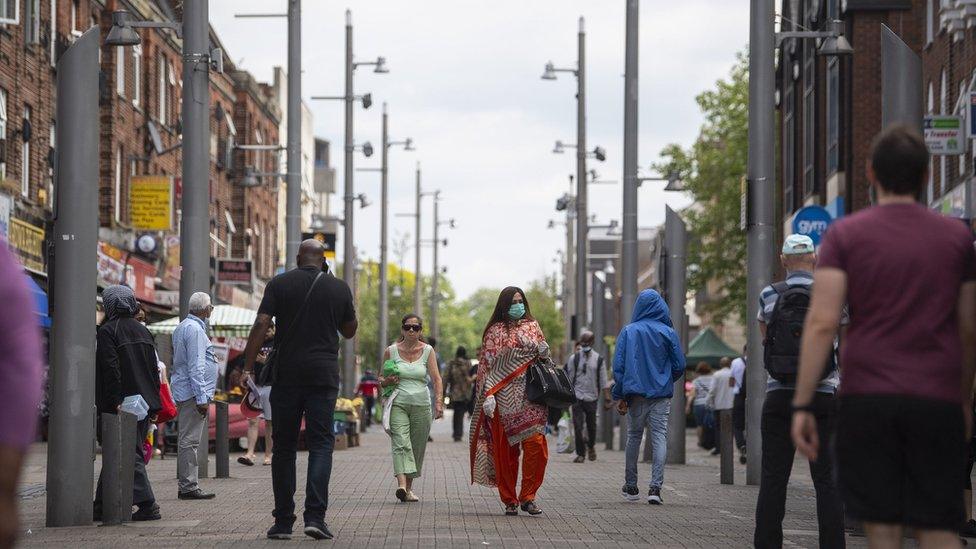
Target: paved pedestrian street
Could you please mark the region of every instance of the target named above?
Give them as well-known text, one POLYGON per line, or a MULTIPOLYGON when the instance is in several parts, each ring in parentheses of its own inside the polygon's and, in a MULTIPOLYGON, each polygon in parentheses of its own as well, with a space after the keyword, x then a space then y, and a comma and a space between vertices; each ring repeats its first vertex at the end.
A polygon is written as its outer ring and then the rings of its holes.
MULTIPOLYGON (((315 542, 303 535, 299 527, 292 542, 265 540, 265 531, 272 523, 271 467, 238 465, 232 453, 231 479, 202 481, 202 487, 217 494, 213 501, 178 501, 175 474, 176 458, 154 459, 148 468, 164 520, 105 527, 44 528, 45 495, 43 490, 46 446, 35 446, 22 481, 23 545, 55 547, 237 547, 335 544, 340 547, 730 547, 750 547, 757 487, 744 486, 744 467, 736 464, 736 486, 719 485, 718 459, 696 448, 690 435, 688 465, 667 467, 664 506, 625 502, 620 495, 623 472, 623 452, 598 450, 598 461, 573 465, 573 455, 551 453, 545 481, 537 502, 546 513, 540 517, 505 517, 495 491, 469 483, 467 444, 451 442, 449 417, 435 423, 433 443, 429 444, 424 474, 415 490, 422 501, 413 505, 396 502, 387 435, 377 426, 362 436, 362 446, 336 452, 327 520, 336 537, 333 542, 315 542)), ((797 460, 788 503, 784 546, 815 547, 817 542, 814 493, 806 465, 797 460)), ((298 505, 302 503, 306 454, 299 453, 298 505)), ((640 469, 642 491, 646 490, 647 464, 640 469)), ((849 539, 849 546, 865 546, 863 539, 849 539)), ((210 473, 215 469, 211 455, 210 473)))

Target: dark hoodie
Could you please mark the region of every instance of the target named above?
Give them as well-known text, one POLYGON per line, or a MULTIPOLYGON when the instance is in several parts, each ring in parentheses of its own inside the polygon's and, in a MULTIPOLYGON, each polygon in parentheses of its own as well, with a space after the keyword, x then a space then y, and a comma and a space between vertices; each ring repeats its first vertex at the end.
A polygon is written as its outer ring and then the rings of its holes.
POLYGON ((670 398, 673 394, 673 384, 685 371, 685 361, 678 336, 672 326, 669 309, 662 297, 656 291, 648 289, 641 292, 635 305, 631 323, 624 327, 617 338, 613 366, 615 384, 612 391, 614 399, 621 400, 636 395, 651 399, 656 398, 670 398))

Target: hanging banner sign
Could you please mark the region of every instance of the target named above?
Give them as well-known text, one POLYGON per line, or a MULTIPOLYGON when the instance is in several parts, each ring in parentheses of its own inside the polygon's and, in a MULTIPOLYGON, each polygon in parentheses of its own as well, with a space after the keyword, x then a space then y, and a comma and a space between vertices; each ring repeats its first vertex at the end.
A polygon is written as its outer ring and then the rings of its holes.
POLYGON ((926 115, 923 121, 924 139, 931 155, 960 155, 965 153, 965 125, 963 117, 959 116, 935 115, 926 115))
POLYGON ((10 218, 8 230, 8 242, 10 247, 14 252, 23 266, 32 271, 40 273, 45 273, 45 264, 44 249, 45 233, 44 229, 15 218, 10 218))
POLYGON ((131 178, 130 187, 130 201, 131 223, 136 230, 156 231, 171 231, 173 226, 173 179, 168 176, 136 176, 131 178))

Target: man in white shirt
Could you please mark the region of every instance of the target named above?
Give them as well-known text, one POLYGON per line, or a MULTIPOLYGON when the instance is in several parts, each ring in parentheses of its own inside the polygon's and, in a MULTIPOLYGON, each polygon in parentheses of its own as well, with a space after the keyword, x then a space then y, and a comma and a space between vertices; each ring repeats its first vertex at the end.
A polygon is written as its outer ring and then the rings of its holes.
POLYGON ((741 464, 746 464, 745 415, 745 410, 746 388, 744 384, 744 377, 746 366, 746 352, 747 348, 743 348, 743 356, 733 360, 731 366, 732 375, 735 381, 734 396, 734 401, 732 414, 733 424, 733 432, 736 446, 739 451, 741 464))
POLYGON ((720 360, 719 364, 720 368, 713 376, 712 382, 707 402, 708 407, 713 411, 715 418, 716 443, 716 448, 712 451, 712 455, 718 455, 720 451, 721 429, 720 412, 726 410, 732 410, 734 406, 734 390, 736 385, 731 368, 730 369, 731 360, 726 357, 720 360))

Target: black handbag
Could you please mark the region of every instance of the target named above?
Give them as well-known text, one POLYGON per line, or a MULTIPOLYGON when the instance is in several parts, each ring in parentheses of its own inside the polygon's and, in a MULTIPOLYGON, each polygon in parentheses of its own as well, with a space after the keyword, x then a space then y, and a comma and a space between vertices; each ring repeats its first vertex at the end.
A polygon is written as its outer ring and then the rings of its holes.
POLYGON ((563 409, 571 406, 577 402, 574 390, 564 370, 555 367, 551 361, 545 360, 537 360, 527 369, 526 390, 526 397, 530 402, 559 409, 563 409))
POLYGON ((302 317, 312 291, 324 273, 318 273, 306 294, 298 312, 293 320, 289 331, 286 335, 286 339, 280 342, 270 351, 262 368, 256 369, 255 376, 255 384, 262 386, 266 386, 273 385, 276 377, 276 365, 280 351, 286 341, 290 341, 290 336, 296 332, 299 321, 302 317))

